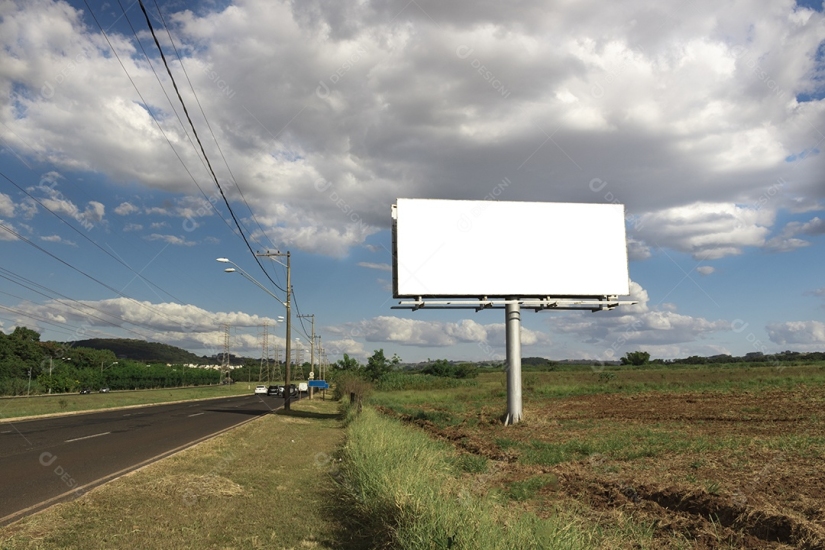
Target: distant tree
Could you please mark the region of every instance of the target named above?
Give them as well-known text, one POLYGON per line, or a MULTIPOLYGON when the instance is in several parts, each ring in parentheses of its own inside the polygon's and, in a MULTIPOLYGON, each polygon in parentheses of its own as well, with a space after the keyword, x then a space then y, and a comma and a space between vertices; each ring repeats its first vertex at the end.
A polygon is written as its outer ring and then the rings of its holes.
POLYGON ((422 373, 440 377, 461 378, 472 378, 478 375, 477 367, 469 363, 454 364, 445 359, 440 359, 432 361, 422 369, 422 373))
POLYGON ((641 351, 636 351, 634 352, 627 352, 624 357, 621 357, 620 360, 622 365, 631 365, 638 366, 643 365, 648 363, 651 355, 647 352, 641 351))
POLYGON ((343 358, 334 364, 334 367, 340 370, 350 371, 353 370, 357 370, 361 368, 361 366, 358 361, 354 357, 350 357, 348 354, 344 353, 343 358))
POLYGON ((368 360, 364 371, 368 379, 375 381, 385 374, 391 372, 401 361, 400 357, 395 353, 390 361, 385 357, 383 349, 375 350, 374 354, 368 360))
POLYGON ((478 368, 474 364, 468 363, 461 363, 455 367, 455 378, 474 378, 478 376, 478 368))
POLYGON ((442 377, 452 377, 454 374, 454 368, 448 360, 444 359, 439 359, 432 361, 422 369, 422 373, 442 377))

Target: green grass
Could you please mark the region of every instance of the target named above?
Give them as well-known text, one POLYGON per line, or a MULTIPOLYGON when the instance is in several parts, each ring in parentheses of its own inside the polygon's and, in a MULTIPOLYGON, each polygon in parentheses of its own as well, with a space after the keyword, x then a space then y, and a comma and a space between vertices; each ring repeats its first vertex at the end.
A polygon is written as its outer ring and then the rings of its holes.
MULTIPOLYGON (((578 396, 606 394, 634 394, 653 391, 678 393, 699 392, 763 391, 775 389, 789 389, 802 385, 825 386, 825 367, 818 365, 788 366, 784 368, 741 366, 650 366, 645 367, 608 367, 603 370, 592 370, 586 367, 569 370, 524 373, 523 396, 525 405, 550 399, 561 399, 578 396), (604 376, 607 372, 614 376, 604 376)), ((370 396, 369 403, 393 409, 403 414, 414 415, 422 409, 466 413, 458 404, 479 410, 492 404, 504 411, 506 395, 505 374, 499 371, 481 373, 471 384, 453 388, 431 388, 426 391, 407 390, 381 391, 370 396)))
POLYGON ((557 476, 550 474, 533 477, 522 481, 513 481, 507 488, 507 494, 510 499, 518 501, 524 501, 534 498, 539 491, 545 487, 549 486, 554 488, 558 488, 558 481, 557 476))
POLYGON ((143 469, 93 490, 75 501, 61 504, 0 529, 0 548, 11 550, 22 549, 57 548, 90 550, 115 548, 156 549, 221 548, 290 548, 341 549, 341 540, 349 540, 337 519, 347 512, 334 508, 338 468, 335 454, 344 434, 335 401, 302 400, 294 403, 291 413, 267 415, 143 469))
POLYGON ((466 549, 571 549, 592 547, 593 534, 580 529, 576 523, 560 516, 542 520, 532 514, 512 511, 489 496, 472 494, 461 482, 460 474, 456 472, 454 451, 447 445, 432 440, 419 431, 365 408, 363 412, 347 429, 347 441, 342 452, 342 487, 348 496, 351 520, 369 534, 375 545, 403 549, 428 549, 443 548, 466 549))
POLYGON ((0 398, 0 421, 16 418, 49 414, 93 410, 127 406, 160 403, 183 400, 203 399, 236 395, 251 394, 256 384, 248 384, 244 382, 231 385, 190 387, 192 388, 121 391, 106 393, 94 393, 85 395, 71 394, 58 394, 41 396, 0 398))

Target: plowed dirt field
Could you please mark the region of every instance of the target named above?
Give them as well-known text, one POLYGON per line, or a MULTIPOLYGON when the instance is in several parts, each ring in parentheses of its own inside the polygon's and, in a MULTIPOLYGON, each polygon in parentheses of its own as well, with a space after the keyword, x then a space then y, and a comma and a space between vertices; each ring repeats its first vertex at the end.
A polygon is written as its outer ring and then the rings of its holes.
MULTIPOLYGON (((453 410, 450 422, 438 422, 438 406, 418 405, 423 414, 410 414, 402 408, 382 407, 382 411, 414 424, 467 453, 489 459, 483 472, 466 474, 468 491, 498 490, 510 496, 513 504, 543 515, 569 509, 610 530, 641 530, 658 548, 782 548, 825 549, 825 387, 801 384, 788 390, 614 393, 552 399, 525 399, 525 421, 515 426, 504 427, 497 416, 502 407, 486 404, 456 415, 453 410)), ((627 536, 628 548, 639 547, 634 536, 627 536)))

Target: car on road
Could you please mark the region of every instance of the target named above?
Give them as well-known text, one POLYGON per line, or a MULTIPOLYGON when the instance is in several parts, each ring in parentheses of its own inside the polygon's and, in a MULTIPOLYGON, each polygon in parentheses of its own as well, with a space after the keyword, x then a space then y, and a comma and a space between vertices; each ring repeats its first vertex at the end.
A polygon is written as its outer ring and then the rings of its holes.
POLYGON ((266 385, 257 385, 254 391, 254 394, 262 394, 266 395, 268 393, 268 389, 266 385))
POLYGON ((277 396, 275 397, 281 396, 283 386, 271 385, 270 385, 267 390, 267 395, 272 396, 277 396))
POLYGON ((110 388, 108 387, 103 387, 98 391, 101 393, 108 393, 110 392, 110 388))
POLYGON ((82 388, 79 393, 82 394, 91 394, 91 389, 87 387, 86 388, 82 388))

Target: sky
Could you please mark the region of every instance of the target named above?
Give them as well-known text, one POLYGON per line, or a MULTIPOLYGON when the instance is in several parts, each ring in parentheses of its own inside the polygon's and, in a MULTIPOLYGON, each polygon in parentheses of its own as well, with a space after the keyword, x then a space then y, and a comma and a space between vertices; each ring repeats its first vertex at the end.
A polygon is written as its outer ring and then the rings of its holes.
MULTIPOLYGON (((379 348, 408 362, 430 359, 502 360, 506 351, 503 311, 392 310, 391 206, 399 198, 415 198, 624 204, 632 305, 601 312, 564 311, 522 312, 522 356, 608 360, 642 349, 655 358, 825 350, 825 18, 822 3, 767 0, 677 3, 642 0, 598 2, 386 0, 382 1, 143 0, 174 82, 169 75, 138 1, 1 0, 0 5, 0 330, 28 325, 49 340, 119 337, 164 342, 207 355, 223 349, 227 323, 231 352, 260 358, 265 329, 272 357, 284 338, 285 257, 255 257, 255 252, 289 251, 294 301, 293 337, 305 360, 312 323, 330 362, 346 353, 363 360, 379 348), (227 258, 267 290, 227 268, 215 258, 227 258)), ((507 250, 494 250, 477 266, 503 261, 507 250)), ((522 235, 535 244, 564 235, 522 235)))

